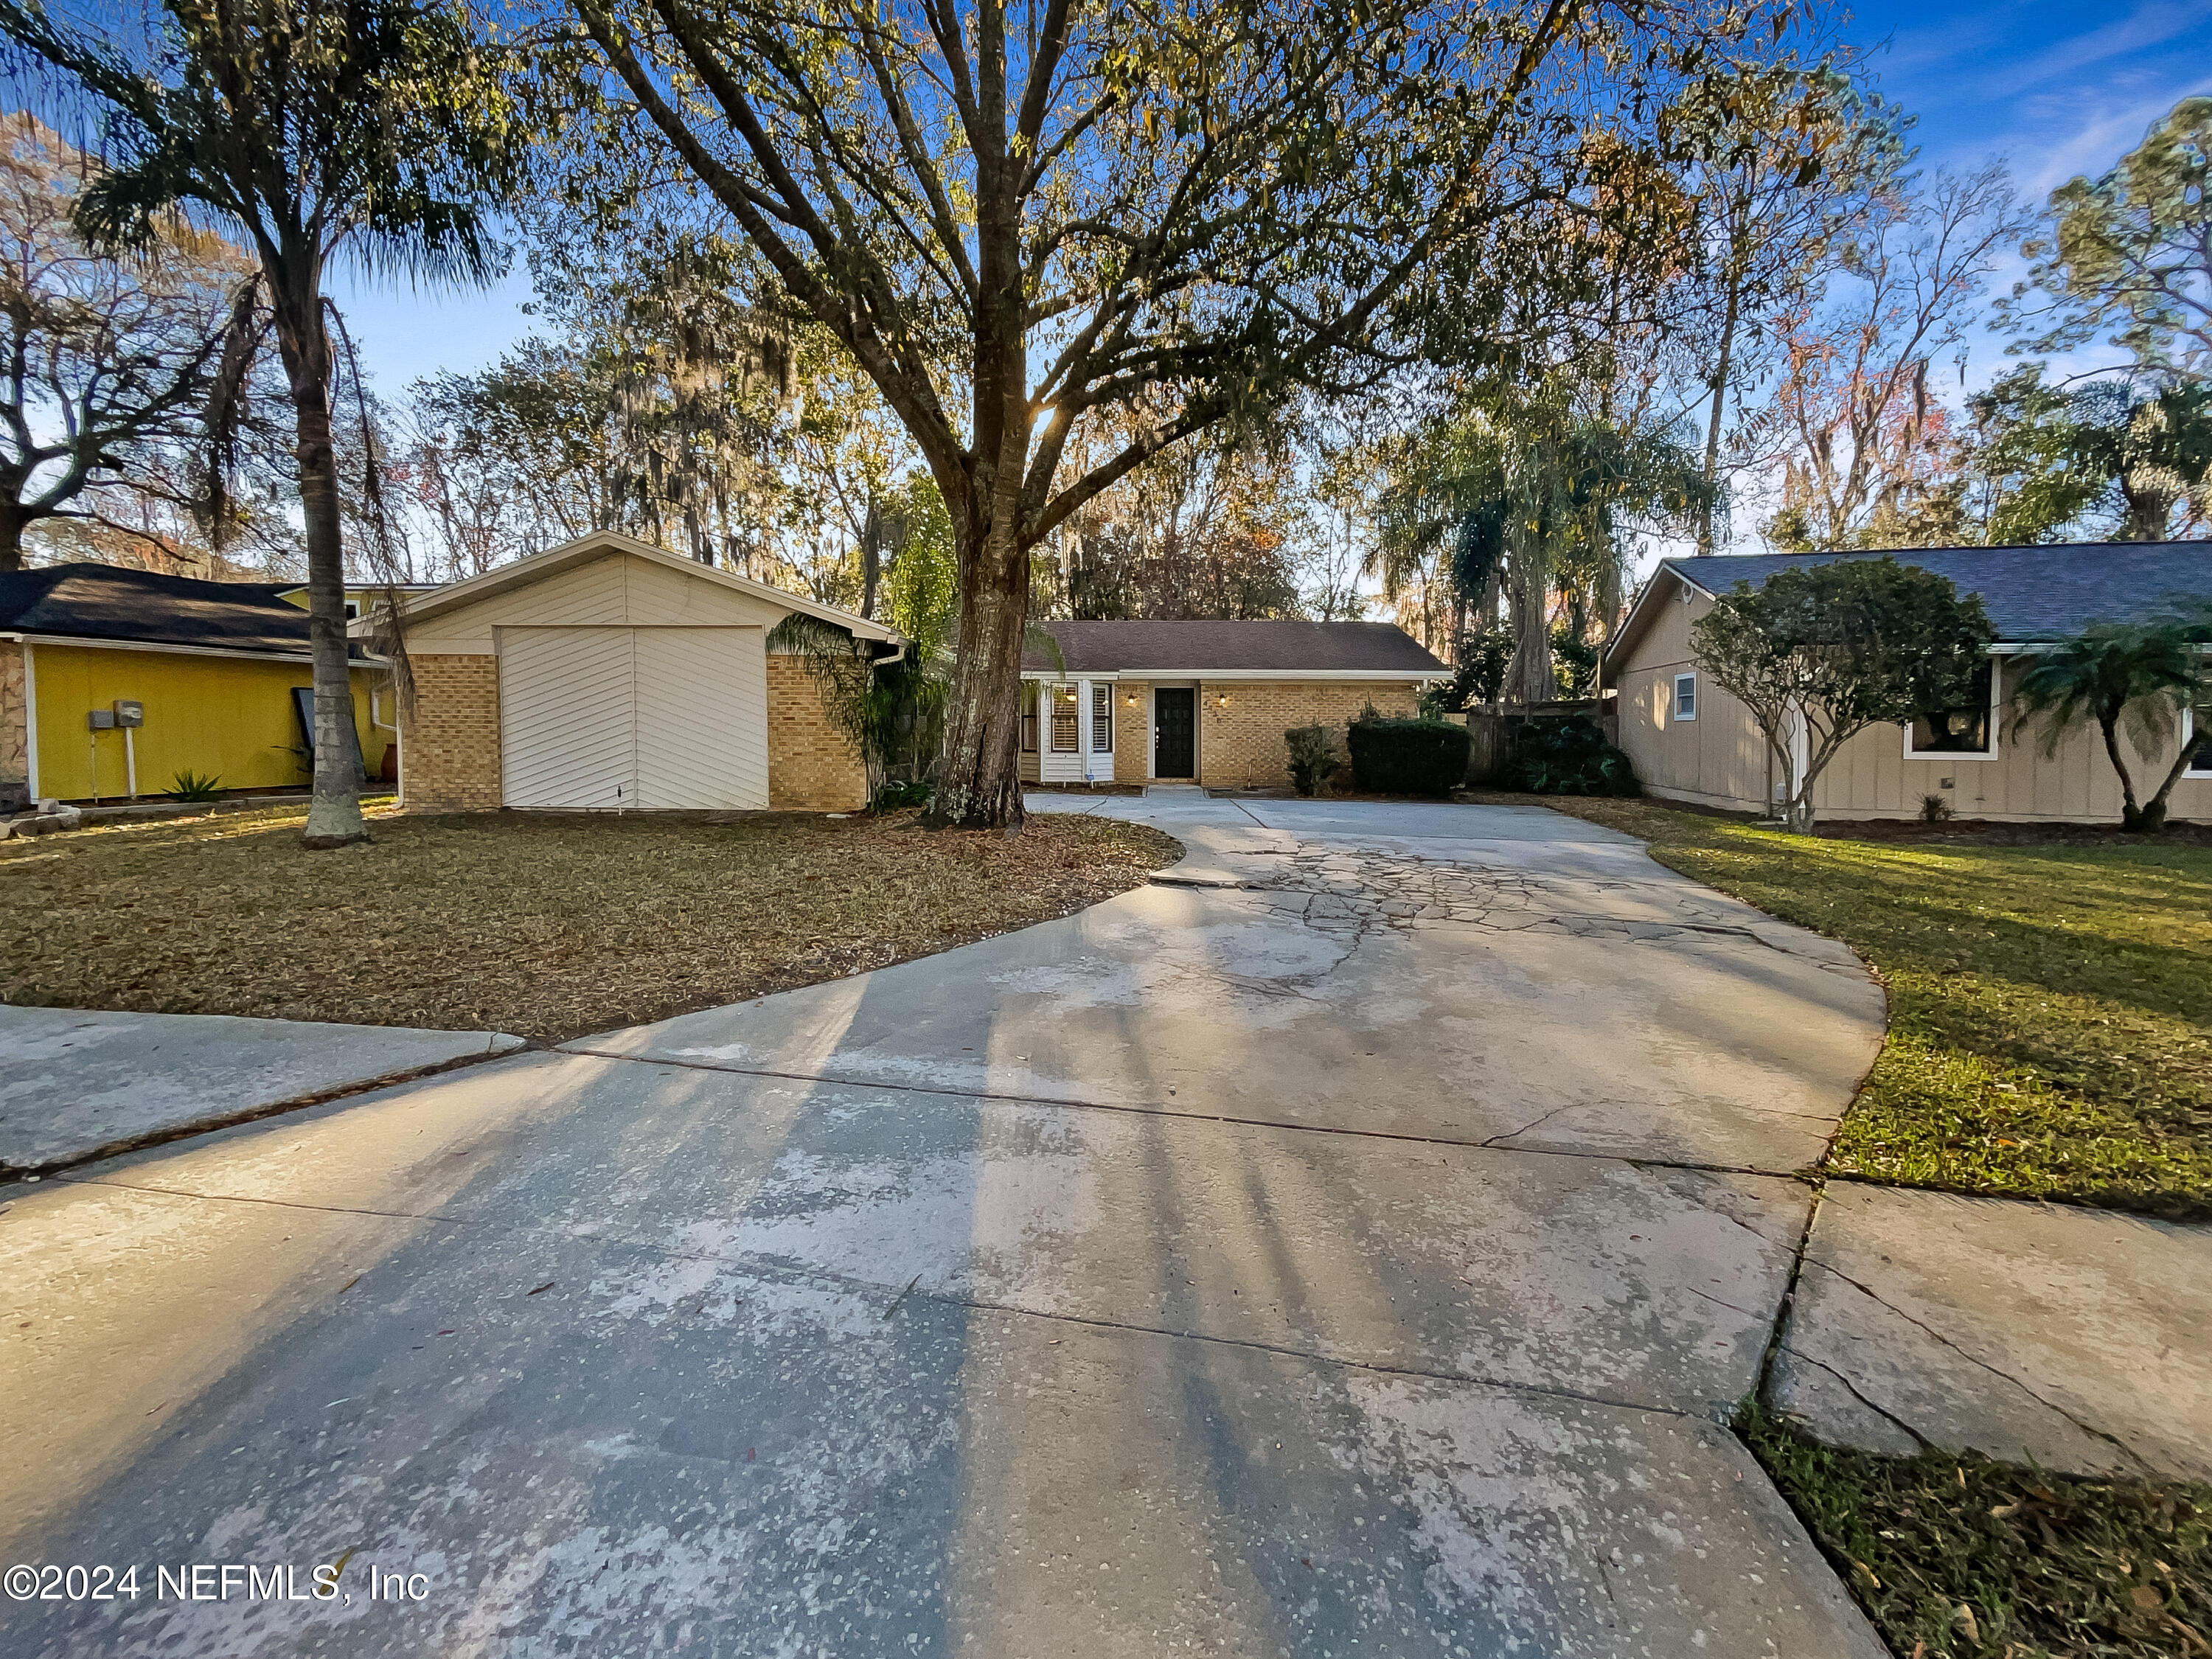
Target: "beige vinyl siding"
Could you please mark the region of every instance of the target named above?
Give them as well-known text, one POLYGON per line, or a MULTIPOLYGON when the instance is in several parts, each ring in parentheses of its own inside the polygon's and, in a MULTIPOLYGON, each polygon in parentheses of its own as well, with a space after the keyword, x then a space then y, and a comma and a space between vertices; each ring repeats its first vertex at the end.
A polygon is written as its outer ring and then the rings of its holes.
POLYGON ((488 654, 495 649, 495 628, 559 627, 748 627, 772 629, 787 611, 711 580, 696 579, 644 558, 611 550, 606 556, 514 588, 507 588, 410 626, 407 642, 410 653, 488 654))
MULTIPOLYGON (((2121 790, 2094 726, 2084 723, 2066 732, 2052 756, 2044 756, 2041 728, 2018 729, 2006 699, 2021 669, 2017 659, 2002 659, 1994 757, 1949 755, 1907 759, 1904 728, 1887 724, 1862 732, 1836 756, 1814 785, 1815 812, 1838 819, 1916 817, 1926 794, 1942 794, 1958 816, 2005 821, 2118 821, 2121 790)), ((1654 613, 1620 675, 1620 741, 1648 791, 1663 798, 1754 811, 1768 810, 1765 739, 1742 704, 1699 673, 1698 720, 1678 723, 1672 719, 1673 676, 1696 669, 1688 647, 1690 626, 1712 607, 1711 599, 1693 593, 1688 602, 1654 596, 1654 613)), ((2170 811, 2175 817, 2212 821, 2212 779, 2183 778, 2172 791, 2170 811)), ((2148 759, 2128 749, 2130 767, 2148 794, 2179 752, 2172 738, 2148 759)))

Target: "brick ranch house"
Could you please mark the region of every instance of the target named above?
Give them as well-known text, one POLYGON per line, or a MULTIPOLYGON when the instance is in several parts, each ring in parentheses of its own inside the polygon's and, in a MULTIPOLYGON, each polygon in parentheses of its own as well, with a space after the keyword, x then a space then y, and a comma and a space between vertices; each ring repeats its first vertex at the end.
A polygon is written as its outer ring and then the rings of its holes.
POLYGON ((1342 727, 1370 704, 1386 714, 1412 715, 1425 685, 1449 678, 1449 670, 1401 629, 1389 623, 1176 620, 1173 621, 1064 621, 1042 623, 1058 653, 1034 646, 1024 656, 1021 776, 1037 783, 1192 781, 1214 787, 1280 787, 1289 783, 1285 731, 1313 722, 1342 727))
MULTIPOLYGON (((2008 702, 2025 659, 2095 623, 2148 621, 2182 599, 2212 599, 2212 544, 2193 542, 1898 550, 1892 556, 1949 578, 1961 594, 1979 594, 1997 635, 1984 666, 1982 692, 1968 708, 1930 711, 1907 725, 1870 727, 1845 745, 1816 781, 1813 800, 1819 816, 1841 819, 1916 817, 1926 796, 1942 795, 1959 817, 2000 821, 2118 822, 2121 790, 2094 724, 2085 720, 2064 732, 2054 753, 2045 755, 2040 726, 2021 731, 2008 702)), ((1778 568, 1877 553, 1680 557, 1661 562, 1605 655, 1605 680, 1619 688, 1619 739, 1647 791, 1658 797, 1724 808, 1765 812, 1781 787, 1763 735, 1742 705, 1704 675, 1691 653, 1690 629, 1740 580, 1756 588, 1778 568)), ((2174 818, 2212 821, 2212 686, 2201 686, 2176 735, 2159 754, 2140 759, 2128 748, 2134 775, 2161 780, 2179 753, 2176 742, 2192 745, 2191 765, 2169 799, 2174 818)))
MULTIPOLYGON (((599 533, 500 567, 480 577, 404 599, 402 615, 414 684, 413 706, 399 720, 401 805, 413 811, 704 809, 854 810, 866 805, 866 772, 850 743, 827 721, 818 687, 799 657, 769 648, 767 635, 796 611, 835 623, 886 657, 905 642, 890 628, 613 533, 599 533)), ((368 640, 374 623, 368 617, 353 624, 355 637, 368 640)))

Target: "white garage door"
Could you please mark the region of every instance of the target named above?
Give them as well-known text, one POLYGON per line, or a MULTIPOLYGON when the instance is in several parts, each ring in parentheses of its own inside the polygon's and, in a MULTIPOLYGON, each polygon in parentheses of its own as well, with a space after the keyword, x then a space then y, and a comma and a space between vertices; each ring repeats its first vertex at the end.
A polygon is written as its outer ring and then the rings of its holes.
POLYGON ((508 806, 593 810, 763 808, 768 805, 766 679, 763 635, 758 628, 504 628, 499 630, 504 801, 508 806))

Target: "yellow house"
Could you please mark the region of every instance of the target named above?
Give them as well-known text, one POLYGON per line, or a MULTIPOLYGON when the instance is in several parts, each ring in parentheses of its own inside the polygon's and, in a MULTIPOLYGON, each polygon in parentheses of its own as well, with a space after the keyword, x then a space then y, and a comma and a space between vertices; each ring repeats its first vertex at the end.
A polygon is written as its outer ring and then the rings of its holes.
MULTIPOLYGON (((0 811, 39 797, 85 802, 161 796, 185 770, 234 791, 290 787, 308 781, 310 750, 300 695, 313 688, 306 615, 270 584, 214 582, 82 562, 0 574, 0 811)), ((380 696, 380 673, 366 661, 353 674, 357 734, 368 776, 379 777, 393 734, 389 695, 380 696)))

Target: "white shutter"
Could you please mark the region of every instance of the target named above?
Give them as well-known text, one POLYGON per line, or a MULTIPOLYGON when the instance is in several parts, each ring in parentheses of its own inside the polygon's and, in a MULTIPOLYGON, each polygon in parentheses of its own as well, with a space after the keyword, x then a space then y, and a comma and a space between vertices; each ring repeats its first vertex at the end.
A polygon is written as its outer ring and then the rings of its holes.
POLYGON ((619 810, 636 805, 633 630, 623 628, 514 628, 498 630, 503 799, 511 807, 619 810))
POLYGON ((758 628, 654 628, 636 629, 635 707, 638 805, 648 808, 765 808, 768 805, 767 699, 764 635, 758 628))

